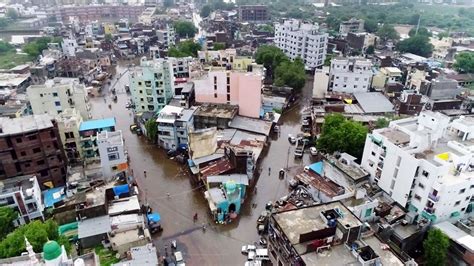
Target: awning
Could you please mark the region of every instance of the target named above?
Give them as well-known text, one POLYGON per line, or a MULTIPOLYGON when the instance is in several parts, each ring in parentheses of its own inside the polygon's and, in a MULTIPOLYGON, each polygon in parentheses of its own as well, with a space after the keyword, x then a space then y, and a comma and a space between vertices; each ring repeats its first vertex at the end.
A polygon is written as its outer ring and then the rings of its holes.
POLYGON ((158 223, 161 219, 160 215, 158 214, 160 213, 150 213, 152 214, 148 214, 147 217, 150 222, 158 223))

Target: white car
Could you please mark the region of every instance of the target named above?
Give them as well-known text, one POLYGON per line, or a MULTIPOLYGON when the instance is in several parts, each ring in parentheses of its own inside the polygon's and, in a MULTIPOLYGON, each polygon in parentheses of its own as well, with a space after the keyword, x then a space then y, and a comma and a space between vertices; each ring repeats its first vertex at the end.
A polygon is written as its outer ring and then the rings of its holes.
POLYGON ((253 261, 255 257, 256 256, 255 251, 249 251, 247 256, 247 260, 249 261, 253 261))
POLYGON ((290 134, 288 136, 288 140, 291 144, 295 144, 297 140, 296 137, 290 134))
POLYGON ((255 251, 256 250, 256 246, 254 245, 246 245, 242 246, 241 252, 244 254, 246 254, 252 251, 255 251))
POLYGON ((317 151, 316 147, 310 147, 310 154, 313 156, 317 155, 318 152, 317 151))

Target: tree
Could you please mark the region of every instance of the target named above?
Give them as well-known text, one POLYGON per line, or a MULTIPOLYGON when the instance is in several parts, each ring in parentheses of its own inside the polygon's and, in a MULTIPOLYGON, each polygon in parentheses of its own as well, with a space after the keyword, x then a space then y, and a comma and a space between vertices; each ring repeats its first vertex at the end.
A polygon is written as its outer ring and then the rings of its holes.
POLYGON ((374 54, 375 49, 373 45, 369 45, 366 50, 365 53, 368 55, 374 54))
POLYGON ((226 48, 225 43, 214 43, 213 46, 213 50, 222 50, 226 48))
POLYGON ((327 153, 342 152, 348 153, 360 159, 362 155, 366 137, 368 130, 360 123, 348 120, 340 114, 332 114, 326 116, 322 129, 321 135, 316 143, 318 149, 327 153))
POLYGON ((157 127, 158 125, 155 119, 151 118, 145 124, 146 131, 148 139, 152 141, 154 143, 156 143, 157 137, 158 128, 157 127))
POLYGON ((378 28, 378 24, 376 20, 370 19, 366 19, 364 23, 364 28, 367 32, 372 33, 377 32, 378 28))
POLYGON ((388 41, 389 40, 397 41, 400 37, 398 33, 394 28, 393 26, 388 24, 384 24, 383 26, 378 29, 377 34, 382 40, 384 43, 388 41))
POLYGON ((108 42, 112 42, 113 38, 112 34, 111 33, 107 33, 106 35, 105 33, 105 41, 108 42))
POLYGON ((209 5, 204 5, 201 10, 200 14, 202 18, 205 18, 209 16, 212 11, 211 6, 209 5))
POLYGON ((284 61, 278 65, 275 71, 275 82, 274 82, 276 86, 288 86, 296 90, 296 91, 300 91, 304 86, 306 81, 306 76, 304 68, 304 63, 300 58, 296 58, 293 62, 289 61, 284 61))
POLYGON ((423 35, 418 35, 414 36, 399 42, 397 45, 397 50, 401 52, 406 52, 415 54, 420 56, 427 57, 431 54, 433 49, 433 45, 430 42, 428 37, 423 35))
POLYGON ((427 265, 434 266, 442 266, 446 264, 447 251, 450 245, 449 237, 444 234, 441 230, 437 229, 431 229, 428 233, 428 237, 424 240, 423 245, 424 251, 424 255, 427 265))
POLYGON ((14 20, 18 19, 19 16, 17 11, 13 8, 8 8, 6 13, 6 17, 8 17, 12 19, 13 20, 14 20))
POLYGON ((273 33, 274 31, 274 29, 272 25, 266 24, 262 24, 264 25, 259 25, 258 28, 258 30, 264 32, 268 32, 273 33))
POLYGON ((27 44, 23 47, 23 52, 24 52, 31 56, 35 56, 35 57, 41 54, 43 50, 47 49, 48 45, 48 43, 60 43, 62 42, 62 38, 41 37, 27 44))
POLYGON ((460 52, 455 58, 455 62, 453 66, 457 71, 464 73, 474 73, 474 52, 460 52))
POLYGON ((3 54, 12 50, 14 50, 14 47, 8 43, 3 41, 0 41, 0 54, 3 54))
POLYGON ((0 207, 0 239, 4 239, 8 233, 12 232, 15 228, 14 224, 14 220, 18 218, 18 213, 11 208, 7 207, 0 207))
POLYGON ((192 40, 188 40, 186 41, 180 42, 177 47, 171 47, 168 52, 168 56, 171 57, 189 57, 187 56, 195 57, 197 56, 197 52, 201 49, 201 46, 197 43, 196 43, 192 40))
POLYGON ((41 252, 44 244, 49 240, 56 240, 60 245, 64 245, 67 251, 71 250, 71 246, 67 238, 58 234, 58 224, 52 220, 48 220, 44 223, 37 220, 31 222, 16 229, 0 241, 0 257, 3 258, 18 256, 25 251, 25 242, 24 237, 27 237, 35 252, 41 252))
POLYGON ((389 120, 385 119, 387 118, 380 117, 382 118, 378 118, 375 122, 375 127, 376 129, 383 128, 387 127, 389 124, 389 120))
POLYGON ((408 34, 411 38, 412 37, 416 35, 423 35, 421 36, 431 37, 432 35, 432 34, 428 29, 424 27, 420 27, 418 30, 418 33, 416 34, 416 27, 415 27, 411 29, 408 34))
POLYGON ((285 61, 289 61, 289 59, 278 47, 271 45, 263 45, 258 48, 255 55, 256 61, 259 64, 263 64, 267 71, 266 72, 268 78, 273 78, 273 76, 274 72, 278 65, 285 61))
POLYGON ((186 38, 190 38, 194 37, 194 36, 197 31, 197 30, 193 23, 192 22, 184 21, 176 21, 174 25, 175 31, 178 35, 179 37, 186 38))

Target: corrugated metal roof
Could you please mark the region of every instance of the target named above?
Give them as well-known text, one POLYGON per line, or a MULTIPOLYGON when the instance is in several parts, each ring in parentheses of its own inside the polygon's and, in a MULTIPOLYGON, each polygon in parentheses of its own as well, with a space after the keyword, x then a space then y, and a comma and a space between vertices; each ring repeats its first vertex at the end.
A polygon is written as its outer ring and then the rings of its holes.
POLYGON ((110 232, 111 230, 110 219, 108 215, 103 215, 105 216, 94 217, 96 218, 91 218, 83 220, 78 223, 78 238, 80 239, 88 237, 95 236, 110 232))

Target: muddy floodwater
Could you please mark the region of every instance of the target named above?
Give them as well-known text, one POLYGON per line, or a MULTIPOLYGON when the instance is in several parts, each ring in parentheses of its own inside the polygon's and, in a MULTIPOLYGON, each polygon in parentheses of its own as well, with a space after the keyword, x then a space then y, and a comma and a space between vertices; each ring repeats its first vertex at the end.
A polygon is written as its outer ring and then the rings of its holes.
POLYGON ((300 113, 302 106, 307 105, 311 97, 312 81, 308 81, 307 85, 303 90, 301 101, 281 117, 280 136, 272 136, 264 153, 262 162, 260 166, 262 170, 257 183, 257 193, 249 191, 239 218, 233 223, 226 225, 215 225, 211 219, 208 206, 202 191, 194 187, 184 167, 167 158, 165 152, 156 146, 149 143, 144 137, 132 134, 128 127, 133 123, 132 111, 125 108, 130 96, 125 93, 124 86, 129 84, 126 63, 118 66, 111 86, 115 87, 119 99, 115 104, 111 99, 111 95, 106 88, 101 97, 90 97, 90 103, 92 107, 93 118, 115 117, 117 122, 116 129, 122 131, 126 147, 130 157, 131 167, 141 191, 141 198, 149 203, 153 209, 160 213, 164 230, 161 234, 154 236, 155 243, 163 256, 165 251, 169 252, 169 245, 171 240, 177 240, 178 248, 183 251, 187 265, 243 265, 246 259, 240 252, 242 245, 250 244, 258 240, 256 225, 257 218, 264 209, 267 202, 277 200, 288 192, 288 184, 287 179, 282 180, 278 179, 278 170, 287 166, 287 160, 290 170, 309 164, 311 159, 309 154, 305 153, 303 160, 295 160, 293 154, 294 146, 290 145, 287 138, 288 134, 296 134, 300 132, 300 113), (201 229, 203 223, 211 224, 205 232, 201 229), (198 222, 193 223, 193 214, 198 212, 198 222), (143 171, 147 171, 147 178, 143 176, 143 171), (110 102, 111 108, 107 107, 110 102), (253 203, 257 205, 252 207, 253 203))

